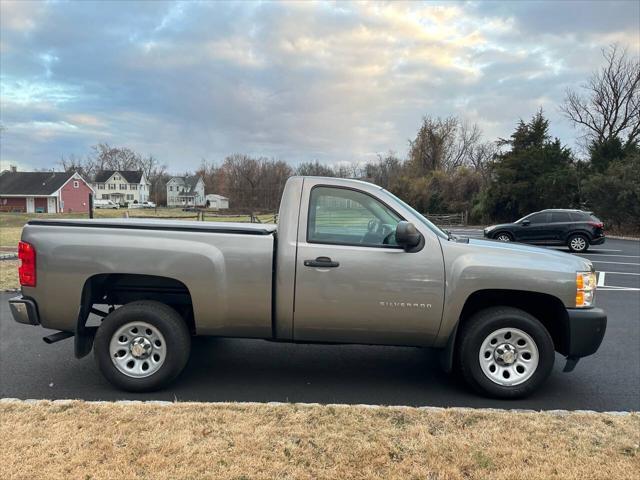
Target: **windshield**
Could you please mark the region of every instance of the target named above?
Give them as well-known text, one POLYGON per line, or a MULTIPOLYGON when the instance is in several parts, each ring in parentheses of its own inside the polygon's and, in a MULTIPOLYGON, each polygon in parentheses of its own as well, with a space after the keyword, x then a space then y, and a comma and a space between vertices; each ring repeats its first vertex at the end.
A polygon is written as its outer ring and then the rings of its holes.
POLYGON ((439 236, 448 240, 450 236, 437 226, 431 222, 423 215, 416 210, 408 204, 390 192, 384 189, 381 190, 383 191, 394 199, 416 216, 420 222, 439 236))

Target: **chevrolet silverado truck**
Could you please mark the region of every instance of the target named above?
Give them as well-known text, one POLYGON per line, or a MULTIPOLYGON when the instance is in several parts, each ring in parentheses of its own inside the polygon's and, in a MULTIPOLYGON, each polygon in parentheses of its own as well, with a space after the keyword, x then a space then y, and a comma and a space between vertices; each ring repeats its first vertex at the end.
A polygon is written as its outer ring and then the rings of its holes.
POLYGON ((187 363, 192 335, 252 338, 286 342, 389 345, 438 348, 446 371, 457 371, 473 389, 485 395, 504 398, 524 397, 537 389, 551 373, 557 351, 566 357, 565 371, 572 371, 579 358, 595 353, 606 330, 606 314, 594 306, 596 277, 590 260, 557 251, 490 240, 457 238, 435 226, 416 210, 383 188, 362 181, 319 177, 291 177, 285 185, 277 225, 122 219, 34 219, 26 223, 19 246, 21 295, 9 301, 15 321, 59 331, 44 338, 49 343, 74 336, 76 358, 82 358, 93 350, 99 369, 114 386, 131 391, 149 391, 163 387, 178 376, 187 363))

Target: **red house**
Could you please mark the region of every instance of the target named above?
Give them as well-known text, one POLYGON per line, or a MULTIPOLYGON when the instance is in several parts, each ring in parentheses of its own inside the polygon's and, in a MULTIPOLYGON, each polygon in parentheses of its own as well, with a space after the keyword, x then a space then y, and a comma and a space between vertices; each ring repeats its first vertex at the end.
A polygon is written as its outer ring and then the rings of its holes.
POLYGON ((89 212, 89 194, 94 192, 92 188, 78 173, 70 172, 19 172, 13 170, 0 172, 0 211, 9 211, 33 213, 62 213, 89 212))

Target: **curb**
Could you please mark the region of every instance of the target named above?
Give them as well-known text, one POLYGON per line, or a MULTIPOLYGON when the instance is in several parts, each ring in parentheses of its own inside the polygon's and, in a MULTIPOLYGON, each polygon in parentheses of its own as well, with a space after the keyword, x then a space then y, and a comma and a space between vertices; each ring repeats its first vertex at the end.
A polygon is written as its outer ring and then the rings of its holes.
POLYGON ((7 254, 0 254, 0 261, 3 260, 17 259, 18 258, 18 254, 16 253, 11 253, 7 254))
POLYGON ((146 401, 136 400, 96 401, 87 401, 75 399, 60 399, 56 400, 34 399, 0 398, 0 405, 14 403, 32 405, 45 404, 62 405, 66 406, 78 403, 94 405, 106 405, 137 406, 146 405, 164 407, 179 405, 190 406, 245 407, 268 406, 272 407, 293 406, 299 408, 329 407, 334 408, 349 408, 353 407, 371 409, 416 410, 437 413, 447 412, 474 413, 511 413, 522 414, 543 413, 555 416, 565 416, 575 414, 600 414, 618 416, 626 416, 639 413, 632 411, 609 411, 599 412, 592 410, 547 410, 484 408, 460 407, 438 407, 428 406, 418 407, 395 405, 343 404, 297 403, 275 402, 186 402, 150 400, 146 401))
POLYGON ((640 237, 628 236, 623 236, 607 235, 606 238, 610 239, 621 240, 640 241, 640 237))

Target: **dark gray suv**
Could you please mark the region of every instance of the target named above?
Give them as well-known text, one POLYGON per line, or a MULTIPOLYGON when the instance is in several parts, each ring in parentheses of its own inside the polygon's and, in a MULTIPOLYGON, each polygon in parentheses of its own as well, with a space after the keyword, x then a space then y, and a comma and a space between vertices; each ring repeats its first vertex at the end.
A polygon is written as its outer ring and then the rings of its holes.
POLYGON ((605 241, 604 224, 593 213, 579 210, 561 209, 549 209, 529 214, 513 223, 490 226, 484 229, 484 234, 486 238, 507 242, 517 242, 542 245, 565 245, 572 251, 577 253, 586 251, 590 245, 602 245, 605 241))

